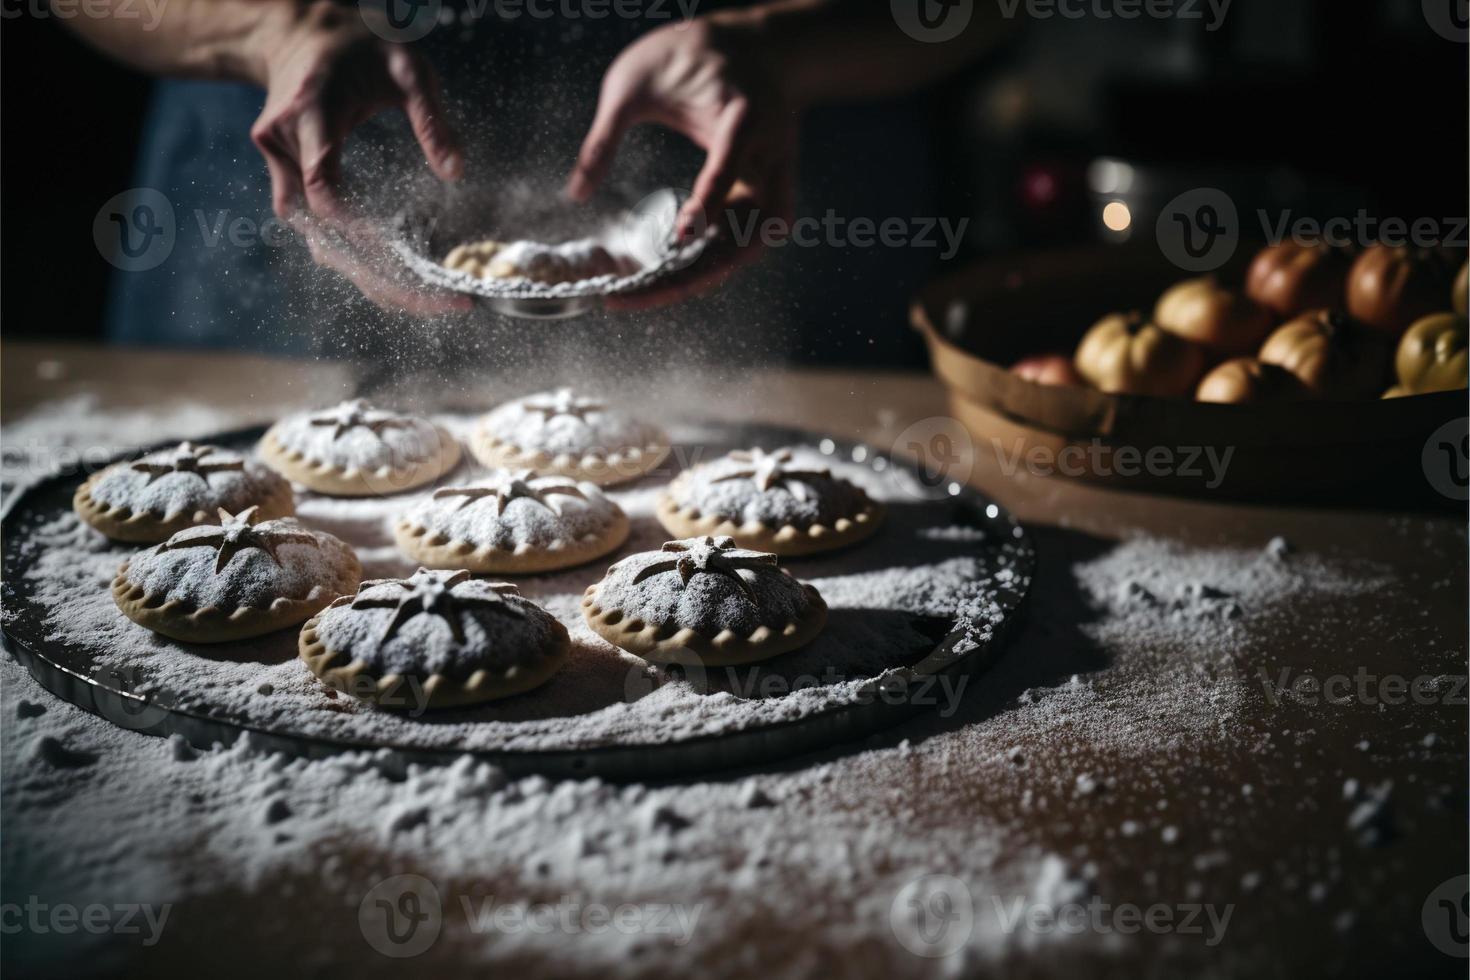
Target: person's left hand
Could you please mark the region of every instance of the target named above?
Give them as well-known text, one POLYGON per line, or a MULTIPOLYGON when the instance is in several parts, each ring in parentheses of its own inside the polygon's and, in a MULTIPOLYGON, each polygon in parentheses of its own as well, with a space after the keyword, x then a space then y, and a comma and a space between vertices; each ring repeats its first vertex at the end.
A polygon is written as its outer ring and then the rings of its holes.
POLYGON ((695 266, 649 290, 616 298, 608 305, 625 309, 658 305, 707 289, 759 255, 762 235, 755 233, 761 222, 774 217, 789 226, 795 206, 796 115, 789 109, 774 71, 760 55, 760 37, 753 30, 721 26, 704 18, 661 28, 639 39, 618 56, 604 78, 596 114, 566 189, 573 200, 587 200, 607 175, 624 134, 633 126, 650 121, 680 132, 706 151, 706 160, 677 219, 676 234, 683 241, 706 225, 712 229, 712 241, 695 266), (754 233, 736 235, 737 227, 754 233))
POLYGON ((356 11, 322 0, 299 5, 290 19, 272 18, 265 24, 259 82, 267 89, 264 107, 250 134, 265 160, 271 177, 273 210, 305 238, 316 261, 343 274, 375 305, 420 316, 467 311, 473 304, 467 296, 428 289, 412 281, 383 247, 384 231, 356 212, 340 193, 342 149, 352 129, 385 109, 402 108, 433 173, 444 181, 458 180, 464 164, 458 138, 447 122, 433 70, 414 49, 381 39, 356 11))

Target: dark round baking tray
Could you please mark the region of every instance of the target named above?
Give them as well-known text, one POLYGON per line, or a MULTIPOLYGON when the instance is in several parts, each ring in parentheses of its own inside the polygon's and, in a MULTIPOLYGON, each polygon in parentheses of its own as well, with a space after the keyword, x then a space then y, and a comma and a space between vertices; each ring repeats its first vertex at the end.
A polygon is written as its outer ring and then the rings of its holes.
MULTIPOLYGON (((548 751, 467 750, 513 775, 538 774, 555 777, 594 776, 612 780, 674 778, 773 761, 863 737, 923 710, 938 675, 981 674, 997 659, 1024 609, 1034 575, 1036 556, 1030 538, 1013 516, 972 488, 949 485, 935 488, 932 503, 950 523, 985 530, 983 549, 1007 542, 1012 574, 983 625, 958 620, 930 653, 913 666, 912 679, 900 673, 872 679, 853 701, 801 717, 728 733, 698 736, 674 742, 548 751)), ((135 691, 134 679, 116 671, 100 671, 85 652, 46 639, 43 627, 44 606, 30 594, 24 573, 29 530, 70 510, 73 491, 94 467, 74 466, 40 480, 12 496, 0 522, 3 544, 4 647, 50 692, 121 726, 155 736, 178 734, 197 747, 231 743, 245 731, 264 750, 315 758, 342 752, 389 750, 382 766, 401 772, 410 764, 443 764, 462 756, 464 751, 342 740, 274 731, 159 703, 135 691)), ((728 433, 733 441, 745 445, 778 445, 813 441, 811 434, 788 428, 742 427, 728 433)), ((213 435, 207 441, 224 446, 252 447, 264 430, 252 428, 213 435)), ((869 464, 905 467, 931 487, 935 482, 907 462, 866 449, 869 464)), ((834 441, 834 451, 852 456, 854 445, 834 441)), ((118 457, 131 459, 172 442, 118 457)))

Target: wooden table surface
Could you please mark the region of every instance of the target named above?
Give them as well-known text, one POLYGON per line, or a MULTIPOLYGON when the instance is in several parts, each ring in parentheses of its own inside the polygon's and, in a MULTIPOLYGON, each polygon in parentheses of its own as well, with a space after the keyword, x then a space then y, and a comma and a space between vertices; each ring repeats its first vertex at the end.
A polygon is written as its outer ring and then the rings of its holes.
MULTIPOLYGON (((1397 970, 1463 975, 1464 966, 1431 948, 1419 923, 1421 905, 1435 885, 1466 872, 1466 712, 1462 705, 1351 706, 1326 719, 1315 709, 1260 697, 1245 722, 1270 732, 1312 731, 1309 751, 1201 761, 1197 771, 1173 771, 1166 777, 1222 801, 1236 798, 1242 783, 1276 787, 1277 798, 1220 820, 1216 831, 1233 864, 1270 866, 1320 853, 1324 841, 1351 852, 1339 863, 1347 880, 1334 885, 1342 894, 1365 889, 1382 896, 1376 908, 1363 909, 1346 931, 1329 903, 1315 904, 1302 889, 1244 900, 1235 925, 1236 942, 1251 945, 1257 974, 1317 973, 1315 966, 1353 973, 1397 970), (1399 825, 1414 829, 1388 847, 1356 852, 1342 824, 1341 781, 1330 776, 1350 768, 1364 777, 1396 780, 1399 825), (1360 742, 1386 746, 1426 732, 1438 733, 1440 747, 1411 764, 1366 758, 1360 742), (1449 802, 1427 790, 1453 786, 1449 802)), ((1253 506, 1121 493, 1023 473, 1007 475, 996 460, 984 452, 975 459, 970 480, 1020 516, 1036 533, 1042 566, 1056 571, 1096 551, 1097 543, 1144 533, 1189 545, 1258 547, 1282 534, 1297 548, 1349 561, 1363 558, 1396 569, 1417 601, 1398 616, 1391 595, 1356 622, 1305 623, 1271 653, 1271 669, 1349 673, 1363 664, 1379 675, 1424 673, 1425 644, 1458 652, 1460 676, 1466 672, 1466 555, 1464 514, 1424 515, 1349 509, 1253 506)), ((3 351, 3 420, 8 426, 45 401, 87 393, 105 409, 200 401, 238 412, 241 424, 269 420, 291 406, 322 402, 324 391, 347 390, 354 372, 344 363, 279 361, 214 353, 166 353, 7 343, 3 351)), ((927 374, 782 370, 706 387, 695 400, 703 413, 792 425, 903 452, 907 432, 928 433, 945 424, 943 391, 927 374)), ((1181 895, 1201 874, 1188 851, 1142 846, 1101 872, 1112 895, 1181 895)), ((1078 827, 1037 828, 1038 840, 1061 854, 1073 850, 1078 827)), ((1127 812, 1108 813, 1121 792, 1089 802, 1088 825, 1116 825, 1127 812)), ((1144 960, 1128 966, 1133 974, 1150 971, 1144 960)))

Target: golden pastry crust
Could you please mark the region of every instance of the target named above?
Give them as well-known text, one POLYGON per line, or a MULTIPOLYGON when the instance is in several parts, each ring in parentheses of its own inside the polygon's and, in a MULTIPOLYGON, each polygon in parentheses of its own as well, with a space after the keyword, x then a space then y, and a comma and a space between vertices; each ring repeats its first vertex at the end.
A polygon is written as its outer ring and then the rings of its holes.
POLYGON ((740 524, 719 516, 703 514, 694 506, 681 507, 674 501, 670 491, 664 491, 656 505, 656 515, 661 525, 677 539, 709 535, 731 537, 742 547, 789 557, 820 553, 852 545, 871 536, 882 523, 886 510, 882 503, 868 499, 864 507, 849 517, 838 518, 831 526, 819 523, 803 528, 788 524, 772 527, 757 521, 740 524))
POLYGON ((370 471, 353 467, 344 467, 319 459, 308 458, 305 453, 283 446, 274 426, 263 437, 256 451, 268 465, 291 481, 319 493, 332 496, 374 496, 402 492, 432 483, 455 468, 463 455, 458 440, 442 426, 433 425, 438 445, 422 458, 399 466, 384 466, 370 471))
POLYGON ((463 568, 476 573, 532 574, 574 567, 604 556, 620 547, 629 537, 630 523, 626 515, 619 512, 603 534, 588 535, 576 540, 558 540, 541 547, 523 544, 511 550, 486 544, 479 546, 432 531, 408 516, 402 517, 395 524, 394 533, 397 546, 406 556, 430 568, 447 569, 463 568))
MULTIPOLYGON (((80 517, 110 539, 130 543, 156 543, 166 540, 178 531, 197 525, 213 523, 215 519, 214 509, 196 509, 170 517, 160 510, 137 510, 121 505, 107 505, 95 499, 92 490, 108 471, 104 470, 90 476, 76 491, 73 498, 73 508, 80 517)), ((247 502, 258 507, 261 521, 295 515, 294 496, 288 483, 269 486, 265 495, 247 502)))
POLYGON ((476 423, 469 440, 472 453, 487 467, 510 470, 532 469, 539 474, 565 476, 599 485, 609 485, 637 479, 658 467, 671 451, 668 437, 661 429, 616 410, 598 400, 580 396, 567 387, 513 399, 484 414, 476 423))
POLYGON ((584 617, 590 628, 609 643, 653 662, 710 666, 731 666, 758 662, 801 647, 812 641, 824 628, 827 617, 827 605, 813 586, 803 583, 811 605, 805 616, 787 623, 779 631, 763 625, 743 637, 727 629, 711 636, 689 628, 676 628, 669 624, 652 624, 628 617, 620 609, 603 607, 599 600, 599 582, 585 591, 582 603, 584 617))
MULTIPOLYGON (((505 698, 531 690, 545 683, 560 669, 569 655, 570 641, 562 627, 565 644, 534 664, 512 666, 498 672, 487 669, 477 670, 463 681, 438 673, 431 674, 421 680, 422 697, 415 693, 404 674, 376 674, 363 660, 350 660, 346 654, 330 649, 322 642, 318 629, 321 617, 317 614, 304 624, 298 642, 298 653, 314 676, 333 689, 388 708, 442 708, 471 705, 505 698)), ((331 608, 352 602, 349 595, 332 602, 331 608)))
POLYGON ((509 469, 532 469, 539 473, 565 476, 603 486, 613 485, 638 479, 657 468, 669 454, 670 446, 665 442, 609 452, 593 451, 577 455, 567 453, 553 454, 544 451, 523 449, 487 432, 483 425, 477 425, 471 436, 470 447, 474 456, 486 467, 509 469))
POLYGON ((861 486, 832 473, 825 460, 802 448, 783 448, 772 451, 754 448, 735 451, 684 471, 667 486, 656 505, 656 517, 674 537, 727 536, 745 548, 786 556, 806 555, 842 548, 871 536, 881 524, 887 508, 870 498, 861 486))
POLYGON ((395 524, 395 538, 402 553, 433 569, 466 569, 472 572, 534 573, 575 566, 604 555, 620 546, 629 535, 629 519, 619 506, 590 482, 576 482, 560 476, 542 476, 528 470, 495 470, 468 485, 440 487, 401 514, 395 524))
POLYGON ((267 607, 246 607, 224 608, 213 606, 198 608, 182 601, 155 594, 148 594, 143 587, 129 580, 130 559, 122 564, 111 585, 112 595, 120 610, 131 620, 153 631, 177 640, 194 643, 219 643, 261 636, 296 624, 310 617, 341 595, 355 590, 361 575, 361 567, 355 556, 349 554, 350 564, 344 563, 337 580, 317 595, 303 599, 277 598, 267 607))

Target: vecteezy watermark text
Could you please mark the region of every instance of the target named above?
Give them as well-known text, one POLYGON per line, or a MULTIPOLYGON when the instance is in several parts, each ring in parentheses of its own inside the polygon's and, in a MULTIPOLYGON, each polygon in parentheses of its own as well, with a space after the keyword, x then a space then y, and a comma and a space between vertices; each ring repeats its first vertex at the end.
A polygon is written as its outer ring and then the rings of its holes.
POLYGON ((799 247, 869 248, 880 245, 887 248, 904 248, 943 249, 939 256, 943 261, 952 258, 959 250, 969 219, 952 220, 946 217, 888 217, 880 219, 862 216, 849 218, 829 209, 820 217, 806 216, 790 221, 753 212, 742 218, 731 213, 729 223, 732 239, 741 249, 758 239, 763 247, 776 248, 792 245, 799 247))
MULTIPOLYGON (((498 901, 494 895, 480 896, 461 894, 457 906, 470 933, 597 935, 611 933, 667 936, 676 947, 689 943, 702 915, 704 905, 654 902, 607 904, 564 894, 555 902, 498 901)), ((359 926, 365 940, 374 950, 397 959, 418 956, 433 946, 442 930, 448 910, 434 882, 417 874, 400 874, 381 880, 365 893, 359 907, 359 926)))
POLYGON ((1393 216, 1378 217, 1361 208, 1352 216, 1340 216, 1323 220, 1293 215, 1289 208, 1273 220, 1265 210, 1259 210, 1258 215, 1265 240, 1274 245, 1289 239, 1305 244, 1323 244, 1334 247, 1383 245, 1391 247, 1411 246, 1421 248, 1448 246, 1462 248, 1467 245, 1467 217, 1456 217, 1407 219, 1393 216))
POLYGON ((172 908, 171 902, 156 906, 145 903, 90 904, 48 903, 41 901, 38 896, 29 895, 24 903, 8 902, 0 905, 0 934, 11 935, 22 933, 67 935, 82 932, 97 935, 140 935, 144 946, 152 946, 158 943, 172 908))
POLYGON ((905 949, 924 958, 939 958, 953 955, 965 945, 981 917, 990 917, 992 927, 982 931, 1044 935, 1130 935, 1142 933, 1200 936, 1209 948, 1221 943, 1234 912, 1234 904, 1186 903, 1110 903, 1097 896, 1043 902, 1027 896, 988 895, 978 900, 965 882, 949 874, 930 874, 908 881, 893 897, 889 918, 894 936, 905 949))
POLYGON ((398 43, 409 43, 420 40, 440 25, 475 23, 490 18, 505 22, 559 19, 565 21, 645 20, 655 23, 681 21, 686 23, 696 15, 699 0, 468 0, 451 11, 445 8, 442 0, 359 0, 359 9, 366 26, 383 39, 398 43))
MULTIPOLYGON (((820 688, 830 688, 857 679, 828 666, 818 673, 789 676, 756 667, 704 666, 692 661, 654 670, 641 666, 631 667, 625 679, 625 699, 631 702, 674 680, 681 680, 700 694, 723 690, 744 700, 771 699, 820 688)), ((850 694, 850 704, 861 705, 876 703, 935 708, 940 717, 947 718, 957 712, 971 675, 937 672, 876 678, 856 687, 850 694)))
POLYGON ((1354 674, 1334 674, 1322 676, 1311 674, 1293 675, 1290 667, 1284 667, 1273 676, 1264 668, 1258 669, 1257 675, 1269 703, 1274 707, 1287 697, 1298 703, 1344 705, 1350 704, 1395 706, 1409 704, 1424 706, 1438 704, 1464 707, 1470 702, 1467 698, 1467 677, 1463 675, 1419 675, 1411 678, 1395 674, 1377 675, 1360 666, 1354 674))
POLYGON ((1112 446, 1096 438, 1085 444, 1071 444, 1057 450, 1045 445, 1030 444, 1019 438, 1008 443, 999 437, 991 437, 991 444, 1002 473, 1012 477, 1023 470, 1031 475, 1045 477, 1056 475, 1074 478, 1088 477, 1103 478, 1113 477, 1132 478, 1142 476, 1202 480, 1206 489, 1217 489, 1224 480, 1235 448, 1196 445, 1137 447, 1128 445, 1112 446))
POLYGON ((1148 19, 1190 21, 1203 21, 1206 32, 1214 32, 1221 27, 1233 0, 996 0, 1002 16, 1011 20, 1019 14, 1032 19, 1044 20, 1055 18, 1074 20, 1127 20, 1148 19))
POLYGON ((493 895, 480 898, 465 895, 460 897, 461 908, 472 931, 479 933, 583 934, 598 935, 614 932, 626 935, 641 934, 670 936, 673 945, 682 947, 691 940, 703 910, 702 903, 690 906, 674 903, 625 903, 612 906, 603 903, 581 901, 564 894, 556 903, 498 902, 493 895))
MULTIPOLYGON (((1360 208, 1352 214, 1323 218, 1300 215, 1289 209, 1274 213, 1265 209, 1256 209, 1255 216, 1263 241, 1274 245, 1290 240, 1306 245, 1365 248, 1376 245, 1424 248, 1465 248, 1470 220, 1463 216, 1421 217, 1379 216, 1360 208)), ((1156 238, 1161 252, 1174 265, 1189 272, 1208 272, 1221 268, 1232 258, 1242 238, 1243 226, 1250 221, 1239 217, 1234 199, 1220 188, 1196 187, 1177 195, 1161 209, 1156 224, 1156 238)))
POLYGON ((23 17, 39 19, 55 18, 65 20, 81 17, 94 19, 143 20, 142 30, 154 31, 161 21, 169 0, 0 0, 0 19, 17 19, 23 17))
POLYGON ((1222 940, 1234 910, 1234 904, 1219 906, 1209 903, 1154 903, 1144 906, 1131 903, 1110 904, 1095 896, 1084 902, 1068 902, 1057 904, 1028 902, 1022 898, 1007 900, 1000 896, 989 896, 993 912, 1003 931, 1009 933, 1022 931, 1043 935, 1119 934, 1128 935, 1140 933, 1191 935, 1203 936, 1205 946, 1213 947, 1222 940))

